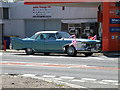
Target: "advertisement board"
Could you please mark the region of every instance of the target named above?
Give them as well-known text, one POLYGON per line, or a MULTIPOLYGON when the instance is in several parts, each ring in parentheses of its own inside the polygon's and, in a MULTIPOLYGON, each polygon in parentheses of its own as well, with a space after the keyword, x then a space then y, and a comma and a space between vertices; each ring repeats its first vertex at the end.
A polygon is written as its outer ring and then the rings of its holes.
POLYGON ((102 29, 103 29, 102 32, 103 30, 102 34, 103 32, 102 37, 102 51, 105 52, 119 52, 120 50, 120 13, 119 15, 120 7, 120 2, 104 2, 103 5, 103 19, 102 26, 103 24, 102 29))

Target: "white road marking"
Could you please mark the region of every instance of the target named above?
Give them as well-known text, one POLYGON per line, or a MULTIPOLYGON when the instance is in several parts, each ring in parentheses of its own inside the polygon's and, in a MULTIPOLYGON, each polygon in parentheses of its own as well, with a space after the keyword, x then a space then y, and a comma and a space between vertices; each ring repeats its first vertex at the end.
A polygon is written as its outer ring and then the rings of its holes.
POLYGON ((62 58, 64 59, 69 58, 67 59, 71 58, 70 59, 74 57, 70 57, 58 56, 37 56, 33 55, 29 55, 27 56, 22 56, 25 57, 35 57, 48 58, 60 58, 61 59, 62 58))
POLYGON ((63 79, 57 78, 53 78, 56 80, 61 80, 63 79))
POLYGON ((118 81, 116 80, 102 80, 102 82, 111 84, 112 85, 119 85, 118 81))
POLYGON ((75 77, 63 76, 62 76, 58 78, 65 79, 74 79, 75 77))
POLYGON ((92 57, 73 57, 59 56, 37 56, 33 55, 30 55, 26 56, 21 56, 24 57, 34 57, 47 58, 53 58, 64 59, 68 58, 66 59, 86 59, 84 60, 88 59, 101 60, 118 60, 118 58, 109 58, 104 56, 92 57))
POLYGON ((48 78, 54 78, 56 76, 48 75, 44 75, 41 77, 48 78))
POLYGON ((91 81, 96 81, 96 79, 88 78, 83 78, 80 80, 91 81))
POLYGON ((119 85, 119 84, 117 80, 102 80, 99 82, 98 83, 102 84, 106 84, 115 85, 119 85))
MULTIPOLYGON (((66 59, 83 59, 87 60, 88 59, 101 60, 118 60, 118 58, 111 58, 104 56, 100 56, 94 57, 90 56, 92 57, 69 57, 62 55, 64 56, 59 56, 53 55, 55 56, 51 56, 37 55, 21 55, 21 57, 32 57, 45 58, 53 58, 64 59, 68 58, 66 59)), ((19 55, 14 56, 17 57, 19 57, 19 55)))
MULTIPOLYGON (((74 79, 74 77, 62 76, 58 77, 60 78, 54 78, 57 76, 49 75, 38 76, 34 74, 25 74, 21 75, 21 76, 34 78, 43 80, 49 82, 53 82, 60 85, 65 85, 75 88, 87 88, 85 87, 74 84, 69 83, 61 80, 66 79, 67 79, 71 82, 77 82, 82 83, 87 82, 92 83, 96 83, 110 85, 116 85, 116 86, 120 85, 117 80, 105 80, 97 81, 96 79, 88 78, 81 78, 81 80, 77 79, 74 79), (88 82, 91 81, 93 82, 88 82)), ((7 74, 9 73, 5 73, 3 74, 7 74)))
POLYGON ((32 74, 24 74, 21 76, 28 77, 34 77, 36 75, 32 74))
POLYGON ((114 80, 102 80, 102 82, 106 82, 113 83, 118 83, 118 81, 114 80))
POLYGON ((79 80, 75 79, 70 81, 77 82, 87 82, 83 80, 79 80))
MULTIPOLYGON (((49 58, 58 58, 62 59, 60 58, 67 59, 65 58, 71 59, 75 59, 73 58, 80 59, 79 57, 72 57, 60 56, 37 56, 33 55, 29 55, 27 56, 22 56, 25 57, 36 57, 49 58)), ((86 57, 88 58, 84 57, 86 58, 82 57, 80 58, 83 59, 94 58, 92 57, 86 57)), ((99 59, 101 58, 96 58, 99 59)))
POLYGON ((110 83, 103 82, 102 83, 101 81, 97 83, 101 84, 108 84, 110 83))
POLYGON ((0 56, 4 55, 2 54, 4 53, 0 52, 0 56))
POLYGON ((31 77, 33 78, 43 80, 48 82, 52 82, 57 84, 60 85, 64 85, 74 88, 87 88, 79 85, 77 85, 73 84, 61 81, 58 80, 53 78, 52 79, 40 77, 31 77))
POLYGON ((120 85, 119 83, 114 83, 111 85, 116 85, 116 86, 120 85))

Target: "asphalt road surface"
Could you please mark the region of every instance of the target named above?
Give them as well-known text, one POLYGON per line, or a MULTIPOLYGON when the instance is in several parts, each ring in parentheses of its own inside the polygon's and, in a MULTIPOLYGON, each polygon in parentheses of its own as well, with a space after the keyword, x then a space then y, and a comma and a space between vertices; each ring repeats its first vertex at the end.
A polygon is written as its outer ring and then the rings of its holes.
POLYGON ((2 66, 2 73, 23 74, 33 74, 38 76, 39 77, 60 81, 73 84, 79 86, 81 86, 89 88, 118 88, 119 85, 118 80, 119 73, 118 72, 120 69, 120 67, 118 68, 119 61, 119 57, 114 57, 98 56, 92 55, 94 56, 86 57, 82 55, 78 55, 77 57, 70 57, 64 54, 52 54, 48 56, 44 56, 43 54, 27 55, 23 53, 2 53, 4 54, 0 54, 2 57, 2 62, 0 63, 2 66))

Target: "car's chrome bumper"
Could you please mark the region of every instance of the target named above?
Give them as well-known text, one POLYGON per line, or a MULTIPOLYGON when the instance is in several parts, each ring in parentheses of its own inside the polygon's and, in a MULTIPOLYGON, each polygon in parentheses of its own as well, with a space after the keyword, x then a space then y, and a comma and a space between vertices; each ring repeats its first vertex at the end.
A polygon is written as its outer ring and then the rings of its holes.
POLYGON ((92 49, 80 48, 82 49, 77 49, 76 48, 77 52, 82 52, 80 53, 84 52, 82 53, 87 52, 98 53, 102 51, 100 49, 96 49, 92 48, 92 49))

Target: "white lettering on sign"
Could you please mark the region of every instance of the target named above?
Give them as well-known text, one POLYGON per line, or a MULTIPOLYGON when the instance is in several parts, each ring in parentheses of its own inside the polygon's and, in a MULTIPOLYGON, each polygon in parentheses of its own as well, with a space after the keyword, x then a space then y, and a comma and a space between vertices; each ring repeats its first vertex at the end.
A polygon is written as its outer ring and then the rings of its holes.
POLYGON ((119 22, 120 20, 120 19, 112 19, 112 21, 119 22))

